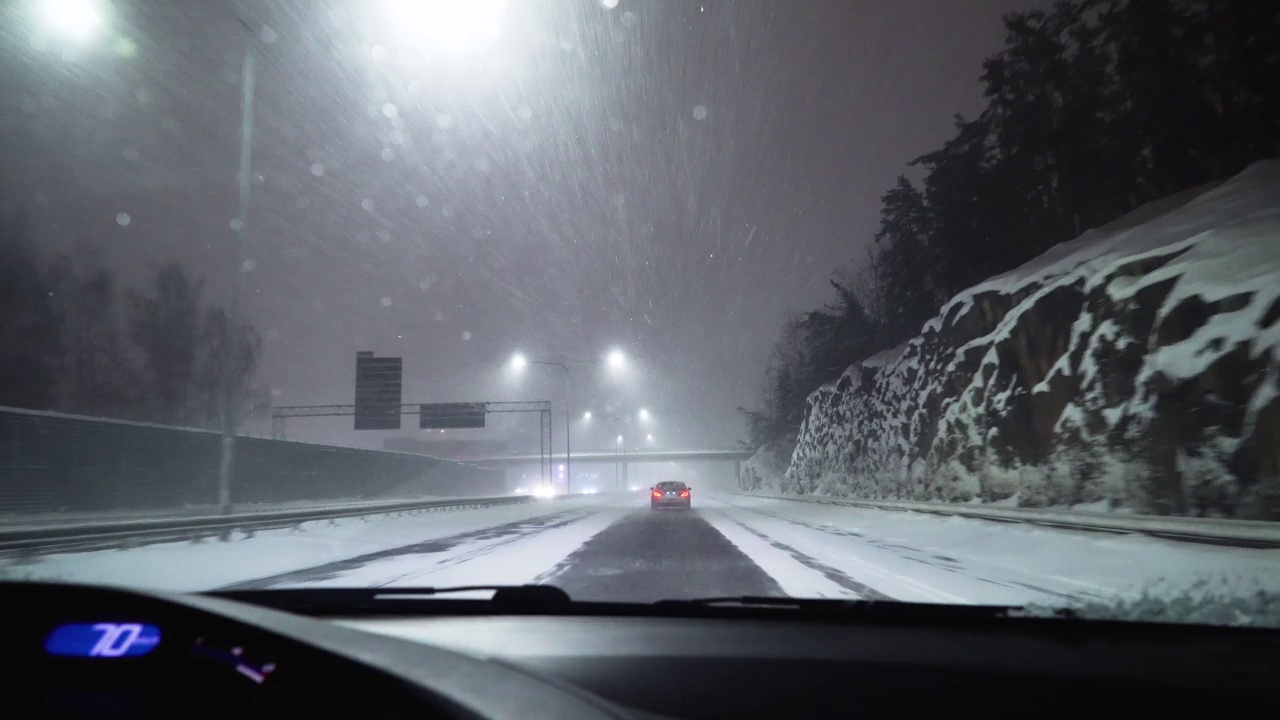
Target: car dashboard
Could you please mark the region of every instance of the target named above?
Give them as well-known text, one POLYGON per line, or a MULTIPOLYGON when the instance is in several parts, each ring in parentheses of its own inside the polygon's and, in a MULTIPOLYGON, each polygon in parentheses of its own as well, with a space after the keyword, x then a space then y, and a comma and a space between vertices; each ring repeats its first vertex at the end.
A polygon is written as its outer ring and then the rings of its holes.
POLYGON ((0 634, 6 678, 0 715, 60 718, 165 718, 190 716, 228 718, 327 717, 370 718, 501 718, 534 717, 597 718, 632 716, 580 691, 499 663, 348 628, 334 623, 216 597, 144 593, 99 587, 47 584, 0 583, 0 604, 8 617, 23 620, 6 624, 0 634))
POLYGON ((1039 619, 1033 631, 999 631, 993 626, 947 627, 931 624, 852 625, 735 618, 457 617, 442 619, 341 619, 346 626, 508 662, 534 673, 554 677, 616 703, 665 716, 694 718, 889 717, 1078 718, 1119 712, 1125 706, 1176 716, 1275 717, 1279 694, 1272 690, 1279 665, 1274 638, 1206 634, 1159 633, 1167 627, 1113 626, 1082 631, 1076 623, 1039 619))
POLYGON ((850 614, 797 615, 777 608, 726 608, 697 605, 622 606, 576 603, 505 608, 479 601, 363 605, 359 608, 300 606, 294 613, 226 597, 154 594, 85 586, 13 583, 0 585, 0 603, 8 620, 0 637, 6 671, 5 715, 63 718, 266 717, 692 718, 819 717, 1074 717, 1140 708, 1146 716, 1274 717, 1277 704, 1278 639, 1275 631, 1012 617, 983 608, 869 607, 850 614))

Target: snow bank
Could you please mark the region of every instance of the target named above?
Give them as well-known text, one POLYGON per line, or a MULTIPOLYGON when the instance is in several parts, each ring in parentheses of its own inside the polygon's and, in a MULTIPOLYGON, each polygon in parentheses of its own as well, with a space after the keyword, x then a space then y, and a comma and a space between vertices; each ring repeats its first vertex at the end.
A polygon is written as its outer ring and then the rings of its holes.
POLYGON ((739 488, 749 492, 778 492, 784 476, 788 468, 788 464, 793 445, 786 442, 775 442, 764 446, 743 464, 739 480, 739 488))
POLYGON ((959 293, 909 342, 849 368, 837 382, 812 393, 798 443, 780 487, 781 491, 888 499, 999 503, 1035 507, 1092 503, 1103 508, 1162 514, 1280 519, 1280 261, 1280 161, 1256 163, 1230 180, 1160 200, 1054 249, 1019 268, 959 293))

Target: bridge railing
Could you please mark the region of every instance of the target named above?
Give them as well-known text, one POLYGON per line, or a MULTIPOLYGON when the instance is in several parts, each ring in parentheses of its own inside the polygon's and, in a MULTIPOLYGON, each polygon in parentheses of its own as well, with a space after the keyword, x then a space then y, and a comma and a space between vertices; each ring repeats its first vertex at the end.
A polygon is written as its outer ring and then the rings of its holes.
MULTIPOLYGON (((0 407, 0 513, 97 512, 171 508, 216 503, 221 435, 211 431, 0 407)), ((501 473, 467 464, 406 453, 357 449, 250 437, 237 438, 232 496, 235 503, 268 503, 304 500, 374 498, 408 485, 418 489, 418 495, 471 495, 500 492, 501 473)))
MULTIPOLYGON (((629 451, 625 453, 609 451, 575 451, 572 456, 574 462, 608 463, 632 463, 678 461, 720 461, 743 462, 751 457, 753 453, 736 449, 673 449, 671 450, 651 450, 629 451)), ((511 464, 536 462, 540 457, 536 455, 497 455, 465 458, 465 462, 499 464, 511 464)), ((551 457, 554 463, 563 462, 565 457, 562 453, 551 457)))

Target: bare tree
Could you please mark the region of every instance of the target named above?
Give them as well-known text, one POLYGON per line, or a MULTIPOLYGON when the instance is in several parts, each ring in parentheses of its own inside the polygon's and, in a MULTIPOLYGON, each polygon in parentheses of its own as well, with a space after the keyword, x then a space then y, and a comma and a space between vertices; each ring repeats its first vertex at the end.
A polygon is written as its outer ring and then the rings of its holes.
POLYGON ((197 366, 202 289, 202 283, 191 278, 178 263, 168 263, 155 274, 148 292, 129 291, 128 296, 130 305, 129 336, 142 352, 146 395, 151 399, 156 421, 172 424, 190 424, 193 420, 190 401, 197 366))

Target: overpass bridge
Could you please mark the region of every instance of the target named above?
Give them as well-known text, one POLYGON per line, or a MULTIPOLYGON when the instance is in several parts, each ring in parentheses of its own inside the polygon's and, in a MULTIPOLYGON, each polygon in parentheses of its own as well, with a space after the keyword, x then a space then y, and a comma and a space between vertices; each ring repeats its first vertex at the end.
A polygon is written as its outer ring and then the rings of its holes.
MULTIPOLYGON (((733 475, 735 482, 741 479, 741 463, 753 456, 751 451, 736 448, 727 449, 646 450, 621 452, 607 451, 574 452, 571 457, 575 469, 586 463, 613 463, 619 469, 619 482, 625 487, 628 482, 628 467, 632 464, 671 462, 716 462, 733 463, 733 475)), ((542 457, 538 455, 503 455, 483 457, 456 458, 457 461, 488 469, 507 468, 539 463, 542 457)), ((552 454, 551 466, 565 462, 565 454, 552 454)))
MULTIPOLYGON (((749 459, 753 452, 739 449, 696 449, 694 450, 669 450, 629 451, 624 453, 607 451, 574 452, 571 457, 574 462, 608 462, 631 463, 696 461, 728 461, 739 462, 749 459)), ((493 467, 502 467, 535 463, 542 458, 538 455, 503 455, 483 457, 453 458, 458 461, 493 467)), ((553 454, 552 462, 564 462, 565 454, 553 454)))

